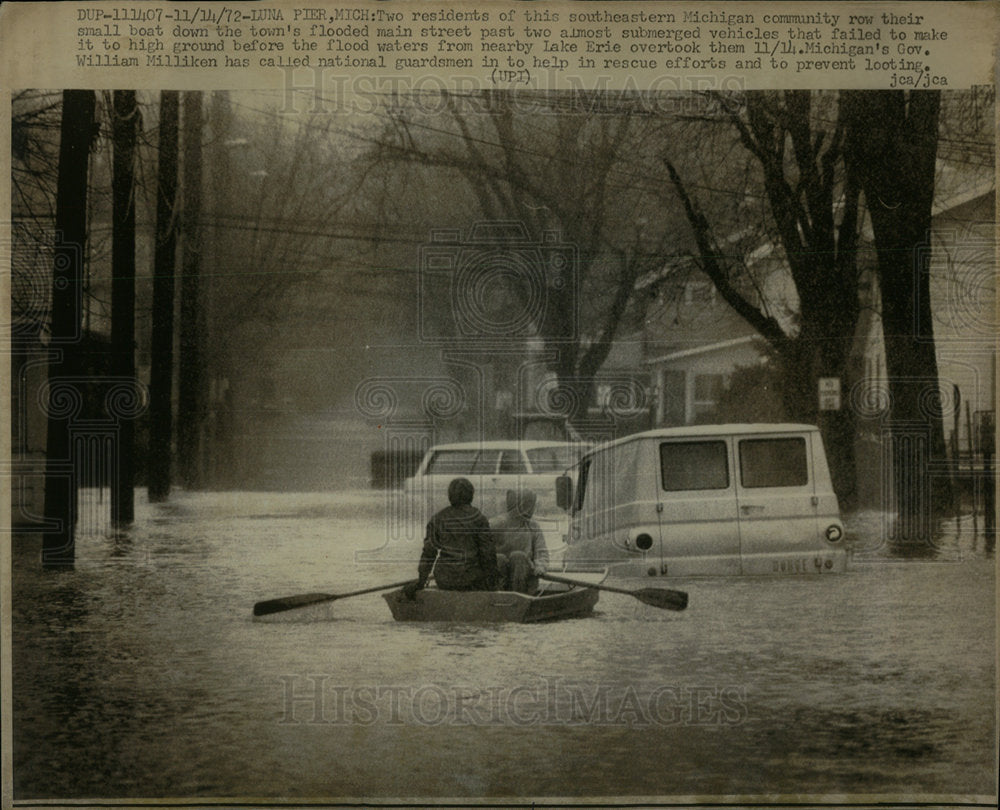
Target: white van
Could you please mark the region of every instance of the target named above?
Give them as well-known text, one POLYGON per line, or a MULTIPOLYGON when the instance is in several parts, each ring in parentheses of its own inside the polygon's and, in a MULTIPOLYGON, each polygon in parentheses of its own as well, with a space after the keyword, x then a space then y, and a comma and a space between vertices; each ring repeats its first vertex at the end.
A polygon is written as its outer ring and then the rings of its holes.
POLYGON ((571 513, 565 560, 572 565, 609 566, 615 575, 672 576, 750 574, 815 574, 845 571, 847 560, 843 529, 818 427, 795 424, 763 424, 755 425, 707 425, 662 429, 632 435, 597 447, 583 456, 575 472, 576 486, 568 475, 557 480, 557 504, 571 513))
POLYGON ((450 481, 458 477, 468 478, 475 487, 474 505, 490 518, 506 512, 506 493, 508 489, 527 488, 534 490, 537 496, 536 515, 540 517, 565 518, 556 505, 554 485, 557 477, 578 461, 587 445, 561 442, 524 440, 520 441, 489 441, 454 443, 433 446, 428 450, 415 474, 404 482, 404 493, 410 500, 420 520, 425 521, 435 512, 448 505, 447 491, 450 481))

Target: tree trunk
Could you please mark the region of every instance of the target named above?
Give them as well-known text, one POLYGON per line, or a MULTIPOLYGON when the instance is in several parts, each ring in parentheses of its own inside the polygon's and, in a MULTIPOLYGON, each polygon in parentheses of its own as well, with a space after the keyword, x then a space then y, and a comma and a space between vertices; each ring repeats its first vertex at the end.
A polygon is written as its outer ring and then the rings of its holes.
POLYGON ((948 508, 951 501, 950 480, 944 471, 946 455, 930 299, 928 263, 931 244, 931 220, 934 191, 940 98, 939 91, 870 91, 844 93, 853 119, 849 141, 850 170, 860 178, 870 214, 875 241, 890 400, 890 426, 894 506, 897 513, 896 540, 929 542, 933 516, 948 508), (934 475, 934 461, 941 461, 941 473, 934 475))
POLYGON ((851 388, 847 369, 851 337, 833 332, 824 340, 821 335, 824 327, 822 322, 810 321, 797 338, 789 342, 781 357, 783 385, 783 403, 787 416, 793 421, 817 425, 821 430, 833 485, 842 509, 851 510, 856 504, 856 472, 854 446, 856 422, 854 413, 844 395, 851 388), (841 380, 841 407, 837 410, 819 410, 818 380, 824 377, 833 377, 841 380))
MULTIPOLYGON (((220 294, 220 279, 231 278, 234 257, 240 257, 242 246, 237 242, 246 236, 225 226, 225 215, 233 213, 234 201, 232 153, 233 115, 228 91, 212 91, 209 104, 207 137, 211 145, 206 156, 209 170, 206 184, 210 188, 211 250, 212 274, 201 288, 201 314, 216 313, 220 294)), ((202 366, 206 369, 205 376, 214 382, 214 395, 210 407, 214 416, 212 433, 207 438, 206 480, 202 484, 214 489, 231 487, 239 477, 234 446, 235 429, 232 391, 229 387, 230 379, 220 379, 215 369, 230 369, 237 365, 230 353, 233 349, 231 337, 225 328, 220 329, 217 318, 204 318, 202 366)))
POLYGON ((184 92, 183 221, 183 247, 180 312, 180 341, 178 415, 179 449, 181 477, 186 488, 198 488, 201 484, 200 439, 203 377, 200 338, 200 264, 201 240, 200 227, 202 168, 202 93, 198 91, 184 92))
POLYGON ((179 93, 175 91, 161 91, 161 103, 158 170, 158 186, 153 288, 150 387, 150 438, 148 462, 148 497, 150 502, 162 502, 168 498, 171 484, 172 400, 174 312, 174 274, 176 247, 175 205, 177 192, 179 93))
MULTIPOLYGON (((134 172, 138 111, 135 91, 115 91, 113 95, 112 126, 113 152, 112 179, 112 245, 111 372, 119 381, 128 380, 130 385, 137 385, 135 366, 135 231, 134 172)), ((135 447, 135 411, 127 406, 133 397, 109 398, 109 414, 117 423, 114 475, 111 485, 111 520, 114 527, 128 526, 134 521, 135 447), (117 402, 127 403, 121 411, 114 407, 117 402)))
POLYGON ((76 482, 69 426, 73 407, 82 404, 82 394, 72 379, 78 368, 76 353, 80 340, 83 262, 86 227, 88 156, 94 128, 95 97, 92 91, 68 90, 63 92, 55 219, 56 236, 51 304, 51 338, 55 349, 49 369, 50 394, 47 431, 44 517, 55 527, 43 535, 42 562, 45 566, 72 565, 75 554, 76 482), (53 388, 60 378, 70 378, 68 391, 60 392, 58 403, 53 388), (72 408, 60 407, 68 402, 72 408))

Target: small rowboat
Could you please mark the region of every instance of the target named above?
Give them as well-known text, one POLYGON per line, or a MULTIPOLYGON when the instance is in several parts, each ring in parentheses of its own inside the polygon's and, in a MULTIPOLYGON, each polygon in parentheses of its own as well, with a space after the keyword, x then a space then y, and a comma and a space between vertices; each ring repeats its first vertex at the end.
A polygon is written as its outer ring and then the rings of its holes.
MULTIPOLYGON (((547 583, 537 596, 505 591, 451 591, 429 588, 418 591, 414 600, 407 599, 401 588, 383 595, 395 620, 403 622, 514 623, 542 622, 590 615, 599 597, 599 591, 592 588, 547 583)), ((599 584, 607 575, 603 572, 599 574, 574 574, 577 579, 599 584)))

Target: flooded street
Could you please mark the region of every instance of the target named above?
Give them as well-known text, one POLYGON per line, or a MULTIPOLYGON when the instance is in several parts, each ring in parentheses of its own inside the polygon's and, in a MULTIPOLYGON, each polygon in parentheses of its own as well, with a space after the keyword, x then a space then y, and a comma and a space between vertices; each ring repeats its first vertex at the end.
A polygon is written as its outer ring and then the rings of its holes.
POLYGON ((95 531, 79 537, 75 570, 57 573, 40 570, 38 538, 15 535, 13 559, 14 799, 121 797, 539 797, 758 794, 993 794, 995 762, 995 560, 969 532, 948 538, 933 558, 901 561, 879 550, 869 534, 845 576, 712 579, 659 582, 689 592, 690 607, 682 613, 654 610, 625 595, 602 594, 594 617, 550 624, 494 626, 394 624, 379 593, 331 603, 328 622, 252 623, 251 606, 258 600, 310 591, 345 592, 411 577, 420 544, 395 543, 373 555, 384 544, 384 493, 352 492, 329 494, 180 493, 165 505, 150 506, 139 495, 135 527, 117 538, 95 531))

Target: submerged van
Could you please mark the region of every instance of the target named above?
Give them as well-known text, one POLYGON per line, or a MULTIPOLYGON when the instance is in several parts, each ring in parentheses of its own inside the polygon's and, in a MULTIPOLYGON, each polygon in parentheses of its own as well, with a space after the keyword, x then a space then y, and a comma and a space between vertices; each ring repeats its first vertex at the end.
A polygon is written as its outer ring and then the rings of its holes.
POLYGON ((662 429, 636 434, 596 447, 582 457, 572 476, 561 476, 556 483, 557 504, 569 511, 570 527, 565 555, 566 562, 582 566, 608 565, 613 573, 628 576, 673 576, 751 574, 815 574, 845 571, 847 560, 843 528, 819 430, 814 426, 794 424, 758 424, 754 425, 707 425, 662 429))

